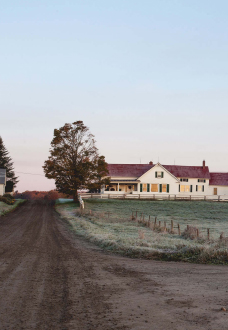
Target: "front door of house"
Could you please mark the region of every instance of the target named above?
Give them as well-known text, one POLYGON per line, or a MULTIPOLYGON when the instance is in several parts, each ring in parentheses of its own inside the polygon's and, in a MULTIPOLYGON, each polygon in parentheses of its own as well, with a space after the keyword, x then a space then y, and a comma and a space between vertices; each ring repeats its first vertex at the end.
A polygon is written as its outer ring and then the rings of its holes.
POLYGON ((214 195, 217 195, 217 188, 214 188, 214 195))

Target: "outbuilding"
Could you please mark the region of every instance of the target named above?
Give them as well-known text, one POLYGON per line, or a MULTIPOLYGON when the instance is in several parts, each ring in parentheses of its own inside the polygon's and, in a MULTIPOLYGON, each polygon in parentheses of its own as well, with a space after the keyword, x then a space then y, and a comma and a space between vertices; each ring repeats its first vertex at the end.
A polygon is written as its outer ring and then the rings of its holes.
POLYGON ((5 194, 6 180, 6 171, 5 169, 1 169, 0 167, 0 196, 3 196, 5 194))

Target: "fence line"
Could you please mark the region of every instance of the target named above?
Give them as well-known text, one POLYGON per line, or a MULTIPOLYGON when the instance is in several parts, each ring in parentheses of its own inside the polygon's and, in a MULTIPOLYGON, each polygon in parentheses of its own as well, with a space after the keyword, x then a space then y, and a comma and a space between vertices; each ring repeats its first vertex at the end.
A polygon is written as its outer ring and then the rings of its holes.
MULTIPOLYGON (((132 210, 131 216, 131 220, 143 225, 149 228, 154 231, 164 232, 168 232, 170 234, 176 234, 179 236, 185 236, 185 238, 197 239, 201 238, 202 239, 206 239, 209 241, 211 238, 210 232, 211 228, 205 228, 204 230, 206 231, 206 235, 202 236, 203 229, 202 228, 200 233, 199 228, 196 227, 191 225, 186 225, 186 227, 181 233, 181 228, 179 223, 175 224, 173 220, 170 220, 170 226, 171 227, 167 226, 167 221, 163 221, 164 225, 162 227, 162 223, 161 220, 157 221, 157 217, 154 217, 154 221, 151 221, 151 215, 148 215, 148 220, 146 220, 144 212, 138 215, 139 210, 132 210), (174 229, 178 229, 176 233, 174 229)), ((78 193, 78 197, 80 204, 81 215, 82 214, 84 214, 84 202, 81 195, 79 194, 78 193)), ((226 239, 223 232, 218 236, 220 240, 226 239)), ((104 212, 108 215, 108 219, 110 218, 111 212, 104 212)), ((90 208, 89 213, 92 216, 92 212, 90 208)))
MULTIPOLYGON (((148 216, 148 220, 145 220, 145 216, 142 212, 139 219, 137 216, 137 211, 135 211, 135 216, 133 210, 132 213, 131 220, 135 221, 139 224, 141 224, 149 228, 154 231, 167 232, 170 234, 178 234, 178 236, 180 236, 184 235, 192 239, 196 239, 203 238, 200 234, 199 228, 193 226, 187 225, 183 232, 181 232, 180 224, 178 223, 175 225, 173 220, 170 221, 170 227, 167 227, 167 223, 165 220, 162 227, 162 222, 160 221, 157 222, 157 217, 154 218, 154 221, 151 221, 151 216, 148 216), (174 228, 176 228, 177 232, 174 231, 174 228)), ((210 227, 204 230, 206 230, 206 239, 210 241, 210 227)), ((221 241, 224 238, 223 233, 221 233, 219 237, 221 241)), ((201 232, 202 234, 202 229, 201 232)))
POLYGON ((128 199, 149 200, 176 200, 176 201, 180 200, 193 201, 197 200, 214 201, 222 202, 223 201, 228 201, 228 195, 177 195, 171 194, 167 195, 145 194, 146 195, 140 194, 110 194, 90 193, 84 193, 80 195, 85 199, 93 198, 108 199, 128 199))

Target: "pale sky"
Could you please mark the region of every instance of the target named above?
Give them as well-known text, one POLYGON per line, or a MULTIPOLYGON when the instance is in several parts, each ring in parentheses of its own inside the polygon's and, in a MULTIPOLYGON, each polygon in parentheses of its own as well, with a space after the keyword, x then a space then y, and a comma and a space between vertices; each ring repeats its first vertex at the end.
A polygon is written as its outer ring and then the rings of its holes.
POLYGON ((43 176, 42 166, 48 155, 54 129, 81 119, 95 136, 100 154, 104 155, 108 163, 148 163, 150 160, 167 164, 190 165, 201 165, 204 158, 211 171, 228 171, 228 155, 227 151, 228 131, 228 22, 227 18, 228 2, 224 0, 153 0, 67 0, 63 1, 55 0, 0 0, 0 134, 14 162, 15 170, 21 179, 17 187, 18 191, 31 190, 48 190, 54 188, 54 183, 43 176), (26 175, 18 172, 40 174, 38 175, 26 175))

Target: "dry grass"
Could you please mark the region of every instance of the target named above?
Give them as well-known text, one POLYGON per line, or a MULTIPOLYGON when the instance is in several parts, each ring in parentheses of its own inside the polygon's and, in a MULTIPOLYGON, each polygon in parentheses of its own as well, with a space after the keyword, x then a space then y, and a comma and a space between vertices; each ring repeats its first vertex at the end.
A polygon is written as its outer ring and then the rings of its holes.
POLYGON ((18 200, 17 199, 13 205, 8 205, 3 202, 0 202, 0 216, 2 216, 14 210, 15 209, 21 204, 25 202, 25 200, 19 199, 18 200))
POLYGON ((186 239, 190 239, 192 240, 202 238, 202 235, 200 235, 199 230, 197 227, 189 226, 184 230, 183 234, 182 232, 182 237, 186 239))
POLYGON ((138 230, 139 239, 144 239, 145 238, 145 234, 142 230, 138 230))
POLYGON ((180 260, 205 263, 209 262, 218 263, 228 263, 228 252, 227 254, 228 239, 225 238, 225 234, 216 238, 212 236, 209 241, 200 230, 198 238, 197 236, 197 226, 189 226, 187 230, 182 231, 182 236, 178 235, 177 225, 171 233, 171 225, 166 221, 150 221, 146 220, 142 216, 139 222, 132 219, 132 215, 129 209, 125 211, 123 208, 124 204, 117 204, 116 214, 114 209, 107 210, 107 204, 95 202, 96 207, 92 209, 92 203, 86 203, 86 208, 82 213, 74 203, 64 205, 60 204, 56 206, 57 210, 69 223, 73 231, 104 248, 116 252, 135 257, 140 256, 140 257, 153 258, 165 260, 180 260), (123 210, 123 216, 121 218, 119 213, 123 210), (105 208, 101 207, 105 204, 105 208))

